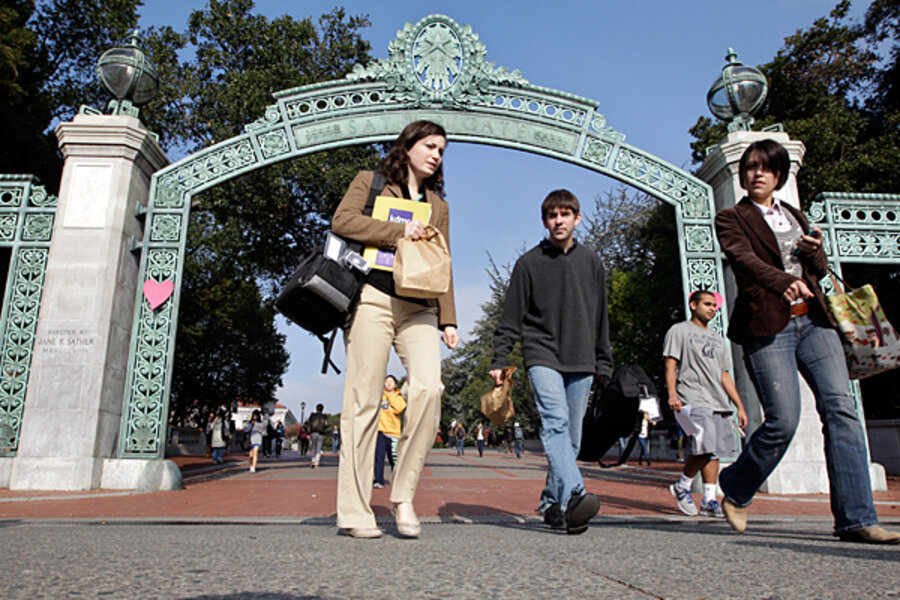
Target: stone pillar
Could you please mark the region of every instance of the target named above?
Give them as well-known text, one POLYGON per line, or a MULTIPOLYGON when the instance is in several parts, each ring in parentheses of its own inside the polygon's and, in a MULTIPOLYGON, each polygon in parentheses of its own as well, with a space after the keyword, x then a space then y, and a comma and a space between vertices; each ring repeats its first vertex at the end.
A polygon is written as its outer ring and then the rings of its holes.
POLYGON ((170 163, 158 144, 137 118, 130 116, 78 115, 70 122, 62 123, 55 129, 65 161, 40 310, 35 349, 23 415, 19 449, 11 467, 10 489, 88 490, 102 487, 180 488, 180 472, 171 461, 156 461, 156 465, 114 459, 120 422, 140 259, 129 250, 132 236, 142 240, 141 225, 134 212, 138 204, 147 204, 151 174, 170 163))
MULTIPOLYGON (((755 132, 740 131, 729 133, 724 142, 712 148, 698 171, 697 176, 712 185, 717 210, 733 206, 746 195, 739 182, 739 161, 744 151, 752 142, 762 139, 772 139, 782 144, 788 151, 791 163, 790 172, 786 185, 775 193, 775 197, 799 209, 800 204, 796 178, 806 148, 802 142, 793 140, 785 132, 755 132)), ((824 443, 813 393, 800 376, 801 398, 801 418, 795 437, 781 462, 762 487, 762 492, 782 494, 825 493, 829 492, 824 453, 824 443)), ((749 416, 748 436, 761 424, 764 415, 744 364, 741 347, 732 343, 735 382, 749 416)), ((726 266, 726 287, 724 291, 727 309, 731 312, 736 294, 736 287, 732 271, 726 266)), ((886 480, 883 468, 876 464, 869 464, 873 490, 886 490, 886 480)))

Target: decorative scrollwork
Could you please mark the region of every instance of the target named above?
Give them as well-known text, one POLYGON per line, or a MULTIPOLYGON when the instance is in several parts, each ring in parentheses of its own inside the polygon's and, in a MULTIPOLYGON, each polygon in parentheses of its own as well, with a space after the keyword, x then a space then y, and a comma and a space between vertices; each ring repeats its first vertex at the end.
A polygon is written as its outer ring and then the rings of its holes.
POLYGON ((245 126, 244 131, 248 133, 251 133, 258 130, 268 128, 282 120, 282 116, 280 111, 278 105, 269 105, 266 108, 263 116, 252 123, 245 126))
POLYGON ((606 141, 593 138, 589 138, 586 144, 582 157, 585 161, 597 164, 606 167, 613 148, 613 144, 606 141))
POLYGON ((716 290, 720 287, 717 275, 716 262, 714 259, 699 258, 689 258, 687 261, 689 285, 691 290, 716 290))
POLYGON ((29 199, 29 204, 34 207, 41 208, 56 207, 58 203, 58 198, 54 195, 48 195, 44 186, 40 185, 36 185, 32 187, 29 199))
POLYGON ((838 254, 842 257, 871 257, 900 259, 900 231, 884 231, 838 230, 837 237, 838 254))
POLYGON ((628 179, 648 186, 674 203, 682 204, 683 216, 694 219, 709 218, 711 197, 700 183, 690 180, 682 173, 654 158, 624 148, 619 152, 613 169, 628 179))
POLYGON ((4 182, 0 187, 0 207, 17 207, 22 205, 23 192, 24 192, 22 184, 4 182))
POLYGON ((685 233, 684 238, 687 250, 691 252, 708 252, 713 250, 713 235, 712 228, 708 225, 687 225, 683 228, 685 233))
POLYGON ((150 239, 153 242, 174 242, 179 240, 181 236, 182 216, 175 214, 160 214, 154 216, 152 220, 150 239))
POLYGON ((44 214, 35 214, 27 215, 23 226, 22 237, 23 241, 50 241, 52 233, 54 214, 42 213, 44 214))
POLYGON ((22 248, 17 252, 11 274, 14 279, 11 289, 11 297, 7 298, 8 314, 0 358, 0 443, 0 454, 8 454, 16 451, 32 355, 48 254, 49 248, 22 248))
POLYGON ((823 202, 812 202, 807 212, 807 216, 811 224, 812 223, 820 223, 825 219, 826 215, 825 206, 823 202))
POLYGON ((7 214, 0 214, 0 241, 9 242, 14 241, 16 234, 16 230, 18 223, 18 213, 9 213, 7 214))
POLYGON ((291 149, 288 141, 287 136, 283 130, 279 130, 260 136, 259 141, 263 156, 269 158, 286 153, 291 149))
MULTIPOLYGON (((137 456, 158 455, 162 441, 160 433, 164 425, 166 416, 163 411, 166 367, 169 346, 172 342, 173 303, 169 301, 152 311, 146 302, 141 302, 139 308, 137 339, 133 342, 134 356, 130 396, 125 403, 120 453, 124 456, 137 456)), ((158 282, 176 278, 179 251, 170 249, 153 249, 148 252, 146 276, 158 282)))

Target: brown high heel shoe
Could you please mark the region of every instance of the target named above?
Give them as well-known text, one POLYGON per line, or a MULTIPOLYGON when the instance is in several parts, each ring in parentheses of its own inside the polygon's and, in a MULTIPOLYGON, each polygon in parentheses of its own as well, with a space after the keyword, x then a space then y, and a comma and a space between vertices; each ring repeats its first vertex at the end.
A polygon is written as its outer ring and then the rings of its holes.
POLYGON ((400 503, 392 503, 392 513, 394 517, 398 531, 403 537, 418 538, 421 532, 421 526, 415 514, 413 507, 412 502, 402 502, 400 503))

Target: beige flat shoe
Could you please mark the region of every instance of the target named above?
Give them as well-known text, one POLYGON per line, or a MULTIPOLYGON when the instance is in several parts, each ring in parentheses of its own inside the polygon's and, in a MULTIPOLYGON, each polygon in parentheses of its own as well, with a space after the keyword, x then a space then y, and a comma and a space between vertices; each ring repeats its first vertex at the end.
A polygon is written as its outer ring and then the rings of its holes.
POLYGON ((737 533, 742 533, 746 530, 747 524, 747 507, 739 507, 730 502, 727 498, 724 498, 722 504, 722 509, 726 520, 737 533))
POLYGON ((362 527, 358 528, 345 528, 340 530, 343 535, 348 535, 355 538, 366 539, 373 539, 382 537, 382 531, 377 527, 362 527))
POLYGON ((392 513, 395 518, 397 528, 399 533, 405 537, 418 538, 421 532, 421 526, 414 511, 413 506, 411 502, 402 502, 400 503, 392 503, 392 513))

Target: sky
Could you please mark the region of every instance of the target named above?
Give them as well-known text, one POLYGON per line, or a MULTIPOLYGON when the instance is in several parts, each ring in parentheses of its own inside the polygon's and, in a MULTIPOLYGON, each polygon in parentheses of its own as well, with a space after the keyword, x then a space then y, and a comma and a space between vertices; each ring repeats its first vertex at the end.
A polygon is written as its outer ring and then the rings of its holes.
MULTIPOLYGON (((731 46, 746 65, 767 64, 783 45, 785 38, 831 12, 838 0, 761 0, 751 3, 710 0, 582 0, 549 2, 464 0, 442 2, 434 0, 348 1, 338 3, 316 0, 256 0, 256 11, 272 19, 286 14, 297 20, 317 17, 341 5, 349 15, 368 15, 372 25, 361 32, 371 45, 373 58, 387 58, 389 43, 407 22, 416 22, 429 14, 444 14, 473 29, 487 49, 487 60, 520 72, 531 83, 596 100, 610 127, 626 136, 626 142, 686 170, 692 170, 689 129, 700 116, 711 116, 706 105, 706 92, 720 74, 731 46)), ((587 213, 597 197, 621 185, 603 175, 545 157, 508 149, 450 142, 444 157, 445 190, 450 207, 450 232, 459 332, 464 341, 481 312, 479 306, 489 298, 488 256, 500 265, 513 262, 522 249, 535 245, 543 236, 539 205, 549 191, 563 187, 575 193, 587 213)), ((320 401, 328 414, 340 412, 343 376, 319 374, 322 358, 320 342, 299 328, 281 321, 280 328, 287 335, 291 364, 276 395, 300 419, 302 402, 306 403, 305 415, 320 401)), ((204 0, 145 0, 140 27, 170 25, 177 31, 185 30, 189 12, 203 8, 204 0)), ((854 1, 850 15, 861 20, 870 2, 854 1)), ((387 370, 399 376, 405 372, 393 354, 387 370)), ((334 359, 343 370, 343 344, 335 344, 334 359)))

